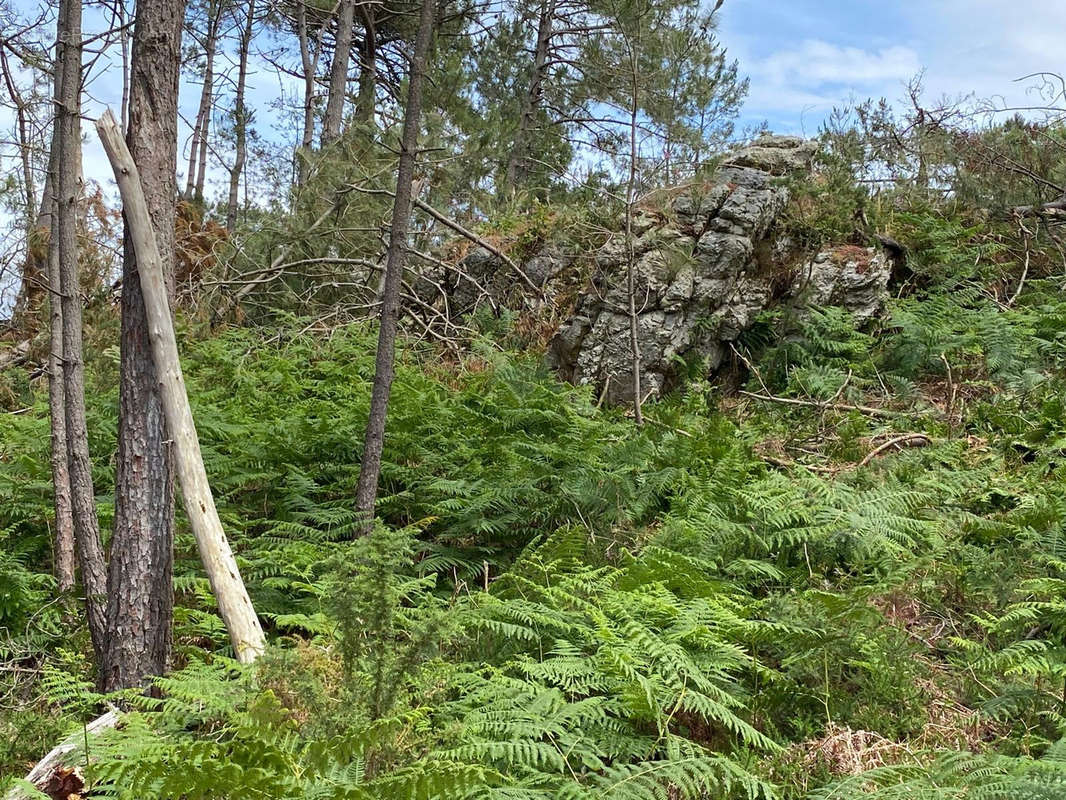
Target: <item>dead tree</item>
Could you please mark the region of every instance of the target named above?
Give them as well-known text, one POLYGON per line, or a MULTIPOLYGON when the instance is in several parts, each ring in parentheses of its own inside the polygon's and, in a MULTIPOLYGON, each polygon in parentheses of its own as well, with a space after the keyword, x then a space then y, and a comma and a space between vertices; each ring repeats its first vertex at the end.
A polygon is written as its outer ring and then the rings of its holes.
MULTIPOLYGON (((124 237, 123 286, 121 302, 121 351, 115 523, 108 569, 108 650, 99 668, 104 689, 142 686, 148 677, 164 673, 168 665, 171 643, 173 595, 172 581, 174 506, 172 463, 157 370, 152 356, 149 319, 139 277, 139 259, 129 229, 124 237)), ((177 105, 184 3, 180 0, 142 0, 137 7, 133 37, 127 142, 144 186, 149 213, 154 222, 165 284, 171 296, 173 291, 177 137, 177 105)))
POLYGON ((97 123, 97 130, 114 169, 123 202, 128 238, 137 254, 139 269, 138 275, 150 328, 151 351, 159 381, 167 428, 173 443, 176 469, 181 486, 184 504, 213 593, 230 636, 237 659, 243 663, 250 663, 264 650, 265 638, 223 530, 209 485, 182 373, 162 266, 162 258, 157 246, 157 227, 152 221, 142 179, 133 158, 123 142, 119 126, 108 111, 97 123))

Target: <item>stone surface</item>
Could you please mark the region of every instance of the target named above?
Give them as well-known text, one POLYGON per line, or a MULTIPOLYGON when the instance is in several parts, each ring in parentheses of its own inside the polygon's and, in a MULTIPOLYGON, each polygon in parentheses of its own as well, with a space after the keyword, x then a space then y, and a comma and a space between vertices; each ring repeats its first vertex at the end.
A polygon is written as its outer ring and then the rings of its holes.
POLYGON ((878 315, 883 309, 888 281, 891 275, 891 262, 883 253, 873 249, 850 246, 843 246, 822 252, 796 272, 789 293, 793 306, 800 308, 811 306, 843 306, 859 321, 865 321, 878 315))
MULTIPOLYGON (((672 221, 644 230, 636 242, 637 309, 642 393, 656 395, 674 385, 684 364, 696 361, 708 373, 718 368, 729 351, 729 345, 769 306, 780 283, 789 286, 792 272, 773 255, 780 242, 773 225, 789 201, 788 191, 778 178, 792 170, 809 168, 814 144, 790 137, 765 138, 727 158, 710 183, 699 192, 679 194, 672 202, 672 221)), ((632 402, 633 362, 630 342, 624 234, 618 232, 594 256, 599 273, 591 290, 580 295, 574 315, 563 324, 550 344, 549 359, 563 378, 579 384, 592 384, 612 402, 632 402)))
MULTIPOLYGON (((666 210, 639 210, 634 219, 635 297, 642 394, 654 396, 668 390, 695 367, 707 375, 718 369, 730 352, 730 345, 768 308, 778 304, 801 312, 808 305, 843 305, 862 321, 880 312, 890 269, 882 254, 859 247, 838 247, 804 260, 776 224, 790 201, 783 176, 811 168, 815 143, 794 137, 763 137, 727 157, 708 184, 675 193, 666 210)), ((627 274, 628 255, 622 221, 593 252, 573 252, 573 246, 551 240, 522 262, 523 272, 543 291, 546 305, 533 305, 525 283, 486 249, 472 247, 455 270, 435 275, 431 293, 446 289, 450 314, 457 317, 472 312, 489 294, 499 306, 528 310, 542 320, 562 319, 549 343, 548 360, 563 378, 577 384, 591 384, 612 403, 632 403, 633 383, 627 274)))

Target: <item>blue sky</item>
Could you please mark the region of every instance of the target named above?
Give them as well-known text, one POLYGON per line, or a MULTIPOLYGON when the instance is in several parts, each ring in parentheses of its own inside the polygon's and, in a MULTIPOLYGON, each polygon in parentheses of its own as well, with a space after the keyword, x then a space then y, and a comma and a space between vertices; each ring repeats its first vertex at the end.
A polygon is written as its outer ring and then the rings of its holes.
MULTIPOLYGON (((720 38, 752 85, 742 112, 741 127, 766 122, 774 132, 815 134, 832 107, 869 97, 903 98, 907 80, 923 69, 927 98, 975 93, 981 97, 999 96, 1002 103, 1017 105, 1035 100, 1016 79, 1039 70, 1066 69, 1066 0, 726 0, 718 13, 720 38)), ((269 128, 280 121, 267 105, 280 94, 279 77, 268 68, 254 70, 249 79, 251 105, 257 108, 257 124, 268 139, 276 135, 269 128)), ((97 67, 88 91, 86 115, 97 116, 103 104, 117 105, 122 81, 117 71, 97 67)), ((110 170, 88 124, 84 167, 87 177, 109 185, 110 170)), ((187 119, 194 116, 200 88, 184 82, 180 107, 187 119)), ((85 18, 87 33, 105 24, 99 12, 88 11, 85 18)), ((188 147, 189 126, 181 124, 178 171, 184 172, 181 153, 188 147)), ((37 6, 36 0, 14 0, 28 13, 37 6)), ((0 124, 9 125, 9 115, 0 109, 0 124)), ((219 170, 212 170, 216 188, 223 177, 219 170)))
POLYGON ((742 123, 768 122, 773 131, 813 135, 834 105, 869 97, 903 98, 907 80, 922 69, 928 98, 976 94, 981 97, 997 96, 1010 105, 1027 104, 1034 99, 1016 79, 1038 70, 1066 70, 1066 0, 726 0, 719 13, 719 36, 751 81, 751 93, 742 113, 742 123))

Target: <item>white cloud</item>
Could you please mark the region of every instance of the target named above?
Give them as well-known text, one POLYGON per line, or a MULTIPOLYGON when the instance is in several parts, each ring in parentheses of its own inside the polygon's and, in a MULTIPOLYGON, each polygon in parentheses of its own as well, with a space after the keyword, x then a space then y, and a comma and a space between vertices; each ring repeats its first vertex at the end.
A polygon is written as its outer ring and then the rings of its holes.
POLYGON ((776 86, 816 87, 830 85, 856 88, 881 85, 886 82, 909 78, 920 69, 921 63, 917 53, 909 47, 893 46, 875 50, 841 46, 823 40, 805 40, 798 47, 774 52, 767 57, 748 66, 753 82, 758 78, 776 86))

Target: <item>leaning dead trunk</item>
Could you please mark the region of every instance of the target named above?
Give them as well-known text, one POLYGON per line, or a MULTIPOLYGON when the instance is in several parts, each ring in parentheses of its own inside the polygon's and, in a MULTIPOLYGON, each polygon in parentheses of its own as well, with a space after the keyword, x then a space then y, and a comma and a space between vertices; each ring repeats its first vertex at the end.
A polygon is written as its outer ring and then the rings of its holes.
POLYGON ((418 31, 411 63, 408 93, 386 263, 381 315, 370 410, 356 498, 357 510, 371 518, 375 507, 383 446, 387 411, 394 371, 395 343, 401 281, 406 255, 408 229, 412 203, 424 80, 429 49, 433 31, 435 5, 433 0, 423 0, 418 31))
POLYGON ((158 249, 139 174, 113 115, 108 111, 96 124, 102 143, 115 172, 130 236, 138 258, 139 278, 150 328, 152 355, 157 367, 168 431, 173 444, 174 458, 185 507, 209 581, 239 661, 249 663, 261 653, 265 645, 264 634, 238 570, 237 564, 225 536, 210 489, 182 373, 158 249))
MULTIPOLYGON (((143 686, 150 676, 163 674, 169 665, 172 631, 173 588, 172 581, 174 510, 173 467, 157 373, 150 345, 151 327, 139 278, 140 261, 128 230, 123 242, 123 285, 121 303, 121 351, 115 517, 108 570, 108 653, 100 666, 101 686, 108 690, 143 686)), ((131 63, 128 145, 145 185, 149 214, 158 226, 157 245, 163 260, 164 280, 173 291, 177 142, 177 107, 184 3, 179 0, 140 0, 135 17, 131 63)))

